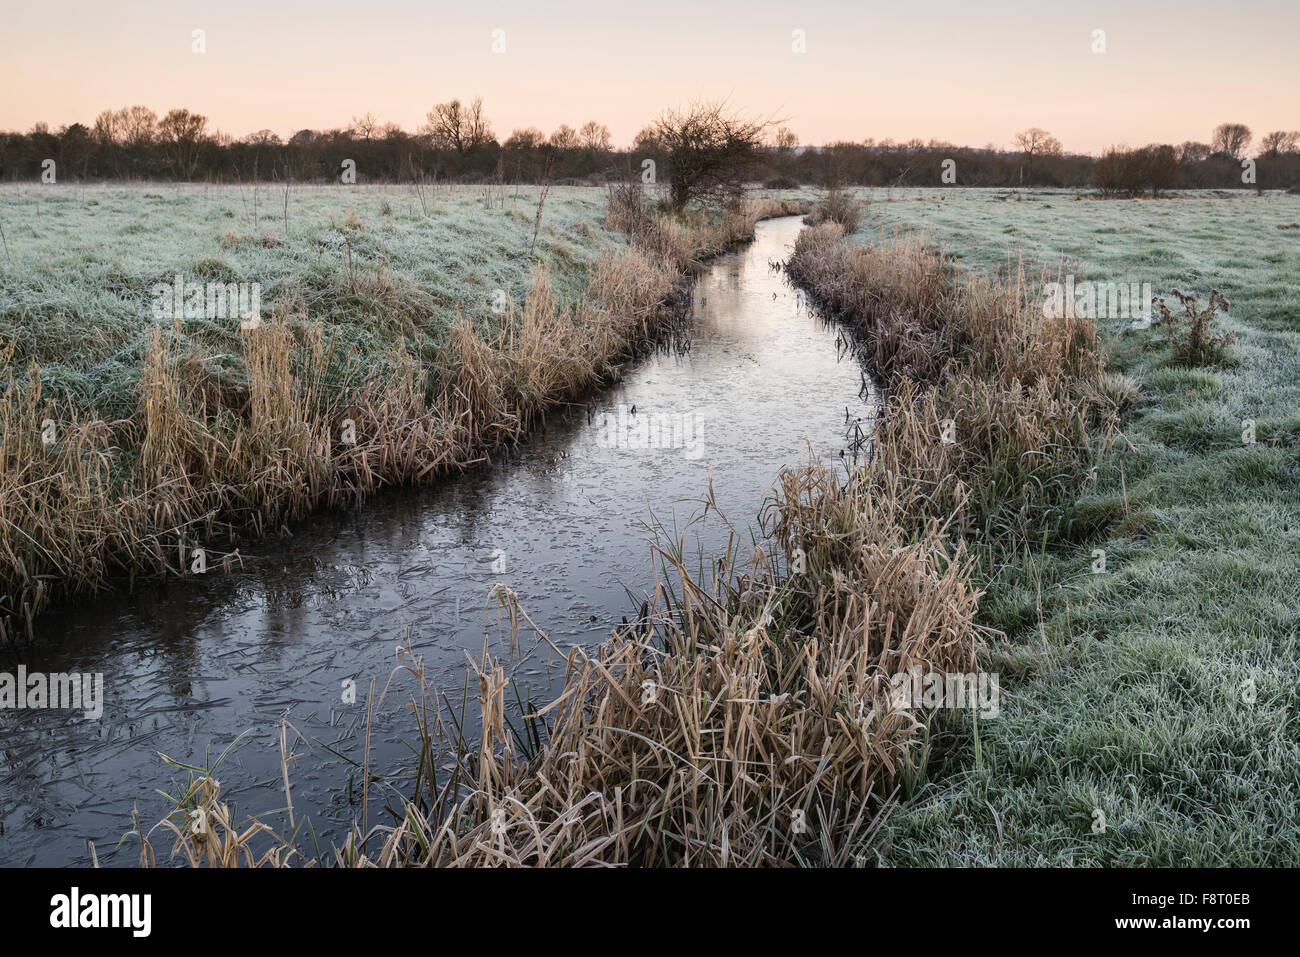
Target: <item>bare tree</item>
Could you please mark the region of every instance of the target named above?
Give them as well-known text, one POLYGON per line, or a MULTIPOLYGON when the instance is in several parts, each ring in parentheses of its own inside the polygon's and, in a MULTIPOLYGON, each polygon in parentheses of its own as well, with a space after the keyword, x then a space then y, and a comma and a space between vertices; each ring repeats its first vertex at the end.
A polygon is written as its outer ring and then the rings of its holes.
POLYGON ((93 127, 93 133, 97 141, 104 145, 111 145, 121 142, 121 128, 118 112, 111 110, 104 110, 97 116, 93 127))
POLYGON ((797 135, 787 127, 781 127, 776 132, 774 142, 776 148, 783 151, 791 151, 800 144, 797 135))
POLYGON ((205 116, 182 109, 174 109, 169 111, 159 124, 158 130, 161 141, 168 149, 169 158, 183 177, 192 178, 198 162, 199 153, 207 120, 205 116))
POLYGON ((108 148, 114 175, 120 176, 123 168, 121 152, 115 148, 121 143, 122 135, 121 126, 118 113, 112 110, 105 110, 98 115, 93 126, 92 134, 97 144, 102 148, 108 148))
POLYGON ((540 148, 546 143, 545 133, 535 127, 514 130, 505 141, 503 145, 506 150, 528 150, 540 148))
POLYGON ((594 121, 589 121, 577 132, 583 148, 599 152, 607 152, 613 147, 610 133, 607 127, 594 121))
POLYGON ((639 152, 657 150, 660 146, 655 139, 655 131, 653 126, 649 126, 639 131, 634 138, 633 143, 633 150, 639 152))
POLYGON ((563 124, 552 133, 549 141, 551 146, 557 149, 577 149, 580 145, 580 140, 576 131, 567 124, 563 124))
POLYGON ((1061 142, 1047 131, 1037 127, 1032 127, 1014 135, 1014 141, 1026 157, 1026 170, 1032 173, 1032 167, 1035 156, 1060 156, 1063 151, 1061 142))
POLYGON ((1151 189, 1153 198, 1158 197, 1161 191, 1172 187, 1178 182, 1179 169, 1174 146, 1157 144, 1144 148, 1145 160, 1146 185, 1151 189))
POLYGON ((370 111, 359 117, 353 116, 351 131, 354 135, 360 135, 364 141, 369 142, 379 128, 378 118, 370 111))
POLYGON ((1300 143, 1300 131, 1273 131, 1264 135, 1261 140, 1262 155, 1273 157, 1283 154, 1297 152, 1297 143, 1300 143))
POLYGON ((1176 148, 1177 160, 1182 163, 1193 163, 1200 162, 1208 158, 1212 152, 1210 146, 1206 144, 1192 141, 1185 141, 1176 148))
POLYGON ((1216 127, 1212 135, 1211 146, 1213 152, 1226 154, 1237 160, 1242 158, 1252 137, 1252 132, 1248 126, 1238 123, 1224 123, 1216 127))
POLYGON ((468 145, 470 149, 490 143, 494 138, 494 134, 484 114, 481 98, 475 98, 466 112, 466 126, 468 145))
POLYGON ((150 109, 140 104, 118 110, 117 121, 122 143, 134 150, 143 150, 153 142, 157 134, 158 116, 150 109))
POLYGON ((673 208, 680 210, 693 201, 705 205, 717 205, 739 196, 760 157, 764 140, 774 121, 749 118, 734 112, 725 101, 694 103, 684 110, 667 110, 653 124, 653 138, 667 154, 669 167, 670 199, 673 208))
POLYGON ((269 129, 263 129, 253 133, 249 134, 243 138, 242 142, 250 145, 259 146, 276 146, 281 145, 281 139, 275 132, 269 129))
POLYGON ((458 98, 437 105, 427 114, 428 124, 427 130, 435 146, 446 149, 452 149, 461 154, 490 142, 493 138, 493 134, 484 115, 481 98, 477 98, 466 107, 458 98))

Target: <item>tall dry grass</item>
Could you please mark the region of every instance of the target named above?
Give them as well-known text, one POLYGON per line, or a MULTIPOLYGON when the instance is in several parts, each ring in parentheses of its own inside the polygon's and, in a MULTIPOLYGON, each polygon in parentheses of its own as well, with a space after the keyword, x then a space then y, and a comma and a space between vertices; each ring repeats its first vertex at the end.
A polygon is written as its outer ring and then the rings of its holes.
POLYGON ((1021 268, 1009 281, 978 274, 954 277, 940 252, 915 235, 883 234, 875 246, 850 242, 836 223, 827 223, 802 232, 788 267, 791 276, 855 331, 889 390, 876 438, 876 458, 887 470, 913 478, 916 520, 937 518, 988 538, 1024 536, 1055 527, 1094 455, 1095 436, 1107 436, 1115 420, 1116 406, 1107 399, 1096 326, 1087 318, 1044 318, 1021 268))
POLYGON ((824 199, 811 210, 805 221, 809 225, 814 226, 829 222, 837 223, 848 236, 855 232, 860 224, 865 213, 865 204, 854 198, 844 190, 832 188, 824 199))

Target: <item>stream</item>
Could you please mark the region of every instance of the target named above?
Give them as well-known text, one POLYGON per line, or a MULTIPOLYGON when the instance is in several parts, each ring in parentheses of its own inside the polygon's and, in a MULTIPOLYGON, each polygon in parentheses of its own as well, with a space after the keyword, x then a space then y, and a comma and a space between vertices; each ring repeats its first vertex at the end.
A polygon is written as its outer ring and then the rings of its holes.
MULTIPOLYGON (((91 841, 101 865, 136 865, 140 842, 129 836, 133 804, 147 827, 167 813, 162 791, 186 775, 159 757, 205 766, 245 732, 215 775, 241 820, 285 807, 278 735, 283 715, 303 737, 290 777, 295 815, 309 818, 321 849, 339 843, 360 812, 350 780, 365 748, 367 694, 371 680, 381 689, 396 666, 396 645, 406 637, 423 660, 430 683, 459 702, 470 655, 478 659, 487 638, 495 655, 506 654, 489 588, 497 581, 513 588, 530 617, 561 647, 598 645, 625 616, 631 617, 654 581, 649 525, 680 531, 700 510, 711 481, 716 503, 739 530, 753 524, 782 466, 803 465, 811 451, 826 457, 851 456, 856 431, 867 432, 876 395, 842 334, 815 315, 772 264, 784 261, 802 224, 797 216, 760 222, 754 243, 713 260, 696 281, 684 345, 660 349, 631 365, 620 382, 579 405, 549 415, 544 429, 491 465, 419 490, 390 489, 356 510, 320 513, 299 524, 292 537, 245 545, 243 567, 145 587, 50 613, 38 621, 36 646, 0 660, 0 672, 103 674, 103 716, 97 720, 66 710, 0 710, 0 866, 89 864, 91 841), (343 700, 348 682, 355 682, 356 702, 343 700)), ((408 679, 376 706, 370 729, 371 766, 382 773, 415 765, 408 744, 416 741, 408 679)), ((534 701, 545 702, 559 689, 565 662, 522 630, 525 659, 515 674, 534 701)), ((712 517, 686 530, 687 555, 714 555, 726 546, 728 530, 712 517)), ((171 834, 159 831, 153 842, 162 862, 171 851, 171 834)))

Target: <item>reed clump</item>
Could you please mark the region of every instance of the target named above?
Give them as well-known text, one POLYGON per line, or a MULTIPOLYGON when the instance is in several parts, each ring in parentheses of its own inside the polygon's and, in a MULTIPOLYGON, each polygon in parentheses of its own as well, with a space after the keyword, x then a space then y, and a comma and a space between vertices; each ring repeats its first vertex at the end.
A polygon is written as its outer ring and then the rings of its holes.
POLYGON ((865 205, 843 190, 832 188, 824 199, 813 208, 805 219, 806 224, 814 226, 833 221, 841 227, 846 235, 851 235, 856 231, 861 222, 865 212, 865 205))

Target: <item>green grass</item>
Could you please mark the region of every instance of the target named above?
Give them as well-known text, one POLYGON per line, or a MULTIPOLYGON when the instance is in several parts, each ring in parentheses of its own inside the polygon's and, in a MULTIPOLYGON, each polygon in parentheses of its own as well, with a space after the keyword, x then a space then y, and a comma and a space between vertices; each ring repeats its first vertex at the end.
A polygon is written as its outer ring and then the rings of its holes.
MULTIPOLYGON (((604 226, 605 191, 591 188, 554 188, 547 199, 535 255, 530 257, 538 190, 532 187, 493 189, 487 199, 484 187, 428 187, 423 204, 413 187, 291 186, 286 229, 283 187, 209 187, 189 184, 97 187, 24 185, 0 187, 0 217, 11 258, 0 261, 0 345, 16 339, 15 368, 42 364, 46 386, 100 417, 125 417, 133 410, 147 335, 153 324, 151 287, 181 273, 187 281, 259 282, 264 314, 278 307, 325 323, 327 336, 364 356, 380 354, 400 339, 413 351, 434 356, 449 321, 459 312, 482 314, 498 288, 521 302, 536 260, 549 265, 554 288, 566 299, 582 295, 589 267, 602 250, 627 241, 604 226)), ((239 327, 226 320, 189 319, 184 322, 185 345, 208 354, 229 356, 238 367, 239 327)))
POLYGON ((1007 697, 999 719, 980 722, 978 764, 970 725, 952 727, 936 741, 938 758, 889 820, 886 859, 892 865, 1296 866, 1300 859, 1300 419, 1300 246, 1286 238, 1300 217, 1300 197, 1198 194, 1157 201, 1075 201, 1069 193, 1031 193, 1019 202, 994 201, 992 191, 874 191, 863 235, 896 226, 919 227, 969 268, 1007 271, 1021 254, 1029 271, 1072 272, 1080 280, 1151 281, 1155 293, 1221 290, 1232 304, 1218 328, 1238 337, 1219 364, 1191 368, 1175 361, 1162 329, 1135 330, 1125 320, 1100 320, 1112 370, 1137 379, 1144 397, 1123 419, 1124 443, 1102 463, 1097 484, 1084 491, 1070 539, 1032 550, 994 574, 981 610, 986 622, 1007 630, 1008 641, 993 652, 1007 697), (1257 444, 1242 443, 1244 419, 1256 419, 1257 444), (1106 572, 1092 573, 1093 549, 1106 551, 1106 572))

